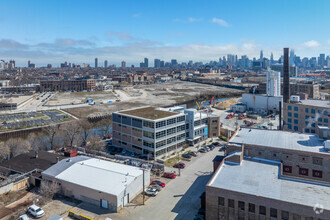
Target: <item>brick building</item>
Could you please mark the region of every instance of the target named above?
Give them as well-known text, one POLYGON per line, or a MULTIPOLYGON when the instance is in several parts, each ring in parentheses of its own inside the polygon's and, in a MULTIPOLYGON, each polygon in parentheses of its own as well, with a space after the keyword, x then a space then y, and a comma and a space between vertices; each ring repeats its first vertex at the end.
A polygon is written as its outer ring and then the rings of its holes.
POLYGON ((227 145, 226 156, 207 185, 206 190, 206 219, 250 219, 268 219, 273 220, 277 219, 290 220, 326 220, 330 215, 330 154, 323 145, 325 141, 314 135, 282 131, 241 128, 235 134, 227 145))
POLYGON ((81 91, 85 90, 90 91, 95 89, 96 84, 96 80, 94 79, 63 79, 61 80, 41 80, 40 83, 40 89, 42 92, 45 91, 81 91))

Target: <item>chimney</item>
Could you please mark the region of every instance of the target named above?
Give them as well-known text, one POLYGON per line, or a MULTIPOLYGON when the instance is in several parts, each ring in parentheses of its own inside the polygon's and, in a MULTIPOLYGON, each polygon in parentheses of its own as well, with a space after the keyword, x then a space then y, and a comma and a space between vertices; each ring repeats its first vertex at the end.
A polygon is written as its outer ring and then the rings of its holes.
POLYGON ((283 102, 288 103, 290 102, 290 82, 289 65, 289 48, 284 48, 284 55, 283 72, 283 102))
POLYGON ((35 154, 35 158, 38 158, 38 151, 36 151, 35 154))

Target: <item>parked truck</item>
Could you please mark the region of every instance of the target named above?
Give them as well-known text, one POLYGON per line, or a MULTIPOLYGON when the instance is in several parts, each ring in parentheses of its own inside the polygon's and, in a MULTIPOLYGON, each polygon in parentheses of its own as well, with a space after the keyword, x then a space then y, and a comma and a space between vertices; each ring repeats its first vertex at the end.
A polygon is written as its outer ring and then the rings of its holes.
POLYGON ((236 115, 232 112, 226 116, 226 119, 229 119, 234 117, 236 115))

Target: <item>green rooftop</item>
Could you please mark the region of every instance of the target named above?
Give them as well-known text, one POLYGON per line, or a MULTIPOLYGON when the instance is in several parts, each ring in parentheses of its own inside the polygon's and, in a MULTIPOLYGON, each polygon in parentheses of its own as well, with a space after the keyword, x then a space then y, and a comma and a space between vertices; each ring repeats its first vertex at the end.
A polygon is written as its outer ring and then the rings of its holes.
POLYGON ((155 120, 168 117, 171 116, 178 114, 176 113, 175 113, 167 111, 158 110, 154 107, 144 107, 146 108, 141 108, 130 110, 125 111, 121 111, 118 113, 129 115, 147 119, 155 120))

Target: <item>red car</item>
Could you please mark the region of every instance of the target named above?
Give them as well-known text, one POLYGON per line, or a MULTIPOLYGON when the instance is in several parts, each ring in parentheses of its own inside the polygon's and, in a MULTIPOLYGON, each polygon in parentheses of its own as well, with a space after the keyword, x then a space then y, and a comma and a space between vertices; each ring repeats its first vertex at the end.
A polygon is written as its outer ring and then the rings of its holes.
POLYGON ((177 178, 176 177, 176 175, 174 173, 170 173, 166 172, 163 174, 163 177, 173 179, 177 178))
POLYGON ((185 168, 185 164, 183 163, 177 163, 172 167, 176 168, 180 168, 181 169, 185 168))
POLYGON ((165 183, 161 182, 162 181, 154 180, 156 181, 153 181, 152 180, 151 185, 158 185, 164 188, 165 187, 165 183))

